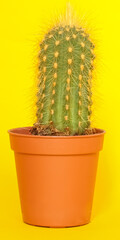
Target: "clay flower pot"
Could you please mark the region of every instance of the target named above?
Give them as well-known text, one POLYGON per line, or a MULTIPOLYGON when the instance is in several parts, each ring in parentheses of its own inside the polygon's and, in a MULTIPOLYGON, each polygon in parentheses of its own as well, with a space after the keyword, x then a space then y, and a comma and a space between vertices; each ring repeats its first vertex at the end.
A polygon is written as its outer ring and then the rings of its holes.
POLYGON ((104 136, 104 131, 99 129, 99 133, 93 135, 73 136, 39 136, 31 135, 29 131, 30 127, 20 128, 9 130, 11 146, 15 153, 15 157, 18 181, 21 204, 23 219, 24 222, 29 224, 42 226, 55 227, 66 227, 82 225, 90 222, 91 213, 95 181, 98 161, 99 151, 102 149, 104 136))

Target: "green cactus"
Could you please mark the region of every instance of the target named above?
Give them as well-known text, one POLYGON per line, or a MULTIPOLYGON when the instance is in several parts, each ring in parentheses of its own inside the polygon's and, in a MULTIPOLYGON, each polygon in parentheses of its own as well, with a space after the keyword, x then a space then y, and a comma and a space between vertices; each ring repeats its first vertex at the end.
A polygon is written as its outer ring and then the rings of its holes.
POLYGON ((55 127, 55 128, 62 132, 64 132, 69 129, 70 135, 78 134, 80 135, 84 133, 85 129, 90 127, 90 120, 92 100, 91 99, 92 94, 91 89, 91 82, 94 56, 93 52, 94 44, 89 40, 89 36, 85 33, 84 29, 69 25, 63 26, 60 25, 55 27, 45 35, 44 39, 40 45, 40 53, 39 57, 40 61, 39 68, 40 73, 39 78, 38 90, 37 97, 38 95, 37 108, 37 122, 44 125, 49 125, 52 121, 55 127))

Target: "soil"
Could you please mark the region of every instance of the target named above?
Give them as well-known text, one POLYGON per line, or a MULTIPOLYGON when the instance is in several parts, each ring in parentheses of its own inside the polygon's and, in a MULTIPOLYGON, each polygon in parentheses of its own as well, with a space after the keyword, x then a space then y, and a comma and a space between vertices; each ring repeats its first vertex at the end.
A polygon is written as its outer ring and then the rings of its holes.
MULTIPOLYGON (((48 136, 70 136, 70 133, 69 128, 66 128, 64 132, 62 132, 58 130, 54 127, 53 123, 51 122, 52 123, 48 125, 44 125, 37 123, 36 122, 30 131, 31 134, 33 135, 48 136)), ((95 128, 87 128, 89 129, 85 129, 85 132, 81 135, 89 135, 98 133, 98 130, 95 128)), ((74 136, 78 136, 80 134, 74 134, 74 136)))

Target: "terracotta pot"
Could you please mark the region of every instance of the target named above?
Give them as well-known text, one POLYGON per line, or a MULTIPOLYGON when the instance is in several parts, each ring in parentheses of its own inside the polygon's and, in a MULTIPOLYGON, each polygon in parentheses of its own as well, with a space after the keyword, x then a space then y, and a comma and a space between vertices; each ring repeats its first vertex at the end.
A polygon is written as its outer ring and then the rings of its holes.
POLYGON ((15 157, 18 181, 21 204, 23 218, 23 222, 35 225, 53 227, 66 227, 82 225, 90 222, 93 197, 95 182, 98 159, 99 151, 102 149, 104 136, 104 131, 99 129, 99 133, 93 135, 75 136, 34 136, 29 133, 30 127, 20 128, 9 130, 11 146, 15 153, 15 157))

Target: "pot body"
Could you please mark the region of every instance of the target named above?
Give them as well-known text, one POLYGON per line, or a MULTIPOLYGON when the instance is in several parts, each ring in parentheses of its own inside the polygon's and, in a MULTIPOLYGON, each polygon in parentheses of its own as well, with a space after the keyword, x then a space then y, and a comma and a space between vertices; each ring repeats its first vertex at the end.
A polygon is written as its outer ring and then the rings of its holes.
POLYGON ((9 130, 11 146, 15 153, 15 157, 18 181, 22 213, 24 222, 34 225, 52 227, 64 227, 77 226, 89 223, 91 215, 93 197, 95 182, 99 152, 102 148, 104 135, 104 131, 100 129, 98 134, 85 136, 54 137, 44 136, 36 136, 30 135, 29 130, 31 128, 21 128, 17 129, 9 130))

